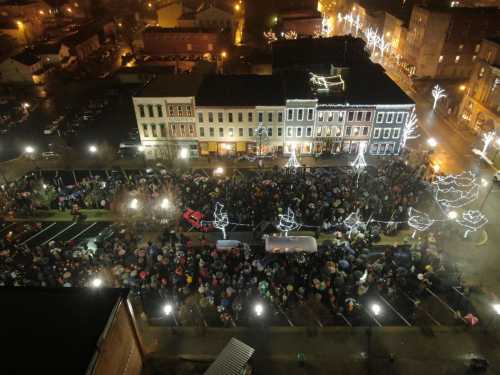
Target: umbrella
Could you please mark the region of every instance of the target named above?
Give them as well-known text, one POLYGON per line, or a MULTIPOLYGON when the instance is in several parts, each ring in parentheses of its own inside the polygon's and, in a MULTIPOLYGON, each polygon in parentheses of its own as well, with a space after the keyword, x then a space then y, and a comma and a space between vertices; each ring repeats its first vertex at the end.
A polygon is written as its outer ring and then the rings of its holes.
POLYGON ((349 262, 347 260, 343 259, 341 259, 338 263, 339 267, 344 270, 349 268, 349 262))

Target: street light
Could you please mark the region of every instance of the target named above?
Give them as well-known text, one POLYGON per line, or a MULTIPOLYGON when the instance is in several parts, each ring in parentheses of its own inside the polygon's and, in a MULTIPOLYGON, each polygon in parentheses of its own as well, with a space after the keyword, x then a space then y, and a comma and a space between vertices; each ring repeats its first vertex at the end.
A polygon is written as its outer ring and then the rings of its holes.
POLYGON ((380 314, 382 310, 380 305, 376 303, 375 303, 371 305, 370 308, 373 314, 376 316, 380 315, 380 314))
POLYGON ((167 316, 171 315, 173 311, 173 306, 169 303, 168 303, 164 305, 163 310, 164 314, 167 316))
POLYGON ((455 211, 450 211, 447 215, 448 218, 452 220, 456 219, 458 217, 458 213, 455 211))
POLYGON ((234 9, 237 11, 241 10, 240 9, 240 5, 239 4, 235 4, 234 9))
POLYGON ((481 185, 484 187, 488 185, 488 180, 484 179, 486 178, 481 178, 481 185))
POLYGON ((30 108, 30 104, 27 102, 23 102, 22 105, 23 109, 28 110, 26 109, 30 108))
POLYGON ((427 140, 427 144, 432 148, 435 148, 438 144, 438 143, 435 138, 432 137, 427 140))
POLYGON ((500 304, 496 303, 498 304, 494 304, 492 305, 493 309, 497 315, 500 315, 500 304))
POLYGON ((95 278, 91 281, 91 286, 94 288, 98 288, 102 286, 102 282, 103 283, 101 278, 97 277, 95 278))
POLYGON ((140 144, 137 148, 139 152, 144 152, 145 150, 144 146, 141 145, 140 144))
POLYGON ((224 173, 224 169, 222 167, 218 167, 214 170, 214 174, 217 175, 222 175, 224 173))
POLYGON ((34 153, 35 151, 34 147, 33 147, 29 145, 25 147, 25 153, 29 154, 30 155, 34 153))
POLYGON ((189 150, 186 148, 181 148, 179 155, 181 159, 187 159, 189 155, 189 150))
POLYGON ((139 206, 139 202, 138 199, 134 198, 133 198, 130 203, 129 206, 131 209, 136 210, 137 210, 139 206))
POLYGON ((259 304, 256 304, 254 308, 254 313, 255 311, 256 316, 260 317, 263 314, 264 308, 262 304, 258 303, 259 304))
POLYGON ((169 208, 170 204, 169 200, 167 199, 169 198, 164 198, 161 203, 160 206, 161 208, 165 210, 169 208))
POLYGON ((94 145, 90 145, 89 148, 89 152, 93 154, 96 154, 98 150, 96 146, 94 145))

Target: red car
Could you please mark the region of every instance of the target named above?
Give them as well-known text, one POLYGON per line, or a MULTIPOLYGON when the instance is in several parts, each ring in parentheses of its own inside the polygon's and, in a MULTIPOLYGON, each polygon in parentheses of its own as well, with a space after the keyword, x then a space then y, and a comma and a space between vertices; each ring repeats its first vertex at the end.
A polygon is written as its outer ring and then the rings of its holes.
POLYGON ((201 231, 206 232, 207 232, 212 229, 212 226, 210 222, 203 221, 204 216, 201 212, 192 210, 193 209, 188 208, 182 215, 183 219, 186 221, 195 228, 201 231))

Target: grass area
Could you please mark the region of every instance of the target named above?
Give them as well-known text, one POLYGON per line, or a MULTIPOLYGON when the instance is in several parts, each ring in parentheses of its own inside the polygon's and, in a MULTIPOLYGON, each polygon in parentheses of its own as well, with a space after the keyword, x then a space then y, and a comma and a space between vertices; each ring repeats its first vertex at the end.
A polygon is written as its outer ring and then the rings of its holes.
MULTIPOLYGON (((29 217, 16 217, 13 221, 73 221, 73 217, 70 211, 48 210, 37 210, 33 216, 29 217)), ((82 209, 81 212, 85 217, 86 221, 115 221, 119 218, 112 212, 108 210, 94 209, 82 209)))

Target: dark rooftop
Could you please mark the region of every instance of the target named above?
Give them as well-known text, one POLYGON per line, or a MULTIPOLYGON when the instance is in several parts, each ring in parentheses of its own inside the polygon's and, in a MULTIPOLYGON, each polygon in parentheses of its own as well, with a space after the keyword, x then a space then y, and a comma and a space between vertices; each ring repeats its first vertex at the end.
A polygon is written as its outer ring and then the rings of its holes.
POLYGON ((59 43, 40 43, 42 44, 38 44, 31 49, 31 52, 36 55, 38 55, 58 54, 61 48, 61 44, 59 43))
POLYGON ((485 39, 498 45, 500 45, 500 36, 492 36, 494 37, 489 37, 485 38, 485 39))
POLYGON ((277 105, 284 105, 285 101, 283 93, 283 87, 282 82, 279 76, 245 75, 211 75, 205 77, 199 89, 196 99, 197 106, 247 106, 266 105, 270 106, 277 105))
POLYGON ((156 26, 151 26, 146 28, 143 32, 144 33, 216 33, 220 32, 216 29, 209 28, 191 27, 182 27, 168 28, 156 26))
POLYGON ((77 32, 68 36, 63 38, 60 42, 65 45, 70 47, 74 47, 86 41, 95 36, 97 36, 97 32, 92 28, 83 28, 77 32))
POLYGON ((15 20, 9 19, 2 19, 4 20, 0 20, 0 29, 9 30, 17 30, 19 26, 17 24, 15 20))
POLYGON ((25 65, 30 66, 40 62, 40 59, 35 55, 28 50, 24 50, 24 51, 16 55, 12 56, 12 59, 17 61, 25 65))
POLYGON ((350 66, 354 64, 366 63, 370 59, 367 53, 364 49, 365 43, 362 39, 349 36, 340 36, 342 37, 322 38, 308 38, 292 40, 283 40, 272 43, 273 65, 273 70, 287 69, 320 64, 332 64, 336 66, 350 66))
POLYGON ((195 96, 203 78, 199 75, 191 74, 187 75, 159 75, 144 88, 141 94, 137 95, 139 97, 186 97, 195 96))
POLYGON ((97 343, 118 300, 127 296, 128 291, 123 289, 108 289, 104 288, 99 290, 78 288, 12 288, 2 287, 0 291, 2 306, 0 310, 0 320, 3 324, 0 333, 2 344, 2 360, 0 364, 0 373, 9 375, 34 373, 43 374, 70 374, 74 375, 85 374, 95 352, 97 343))

